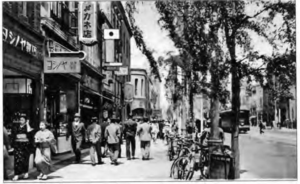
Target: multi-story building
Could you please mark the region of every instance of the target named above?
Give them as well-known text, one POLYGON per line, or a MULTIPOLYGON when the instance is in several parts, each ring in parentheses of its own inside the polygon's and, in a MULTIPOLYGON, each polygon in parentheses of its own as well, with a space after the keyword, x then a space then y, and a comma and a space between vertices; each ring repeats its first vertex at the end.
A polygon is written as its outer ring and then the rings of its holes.
POLYGON ((127 67, 129 73, 123 74, 117 71, 113 71, 103 70, 101 71, 107 76, 103 82, 103 101, 102 105, 104 110, 108 112, 108 117, 113 115, 120 118, 124 121, 127 117, 127 114, 124 102, 124 94, 123 90, 125 82, 130 82, 130 62, 131 64, 130 55, 130 41, 132 34, 129 23, 126 16, 124 8, 120 1, 114 1, 112 2, 99 2, 101 12, 103 12, 103 29, 119 29, 120 39, 115 41, 113 44, 107 44, 105 40, 102 43, 103 53, 102 51, 103 64, 105 63, 108 54, 113 54, 114 62, 122 63, 123 67, 127 67))
POLYGON ((150 94, 149 96, 150 90, 150 86, 152 82, 151 81, 147 74, 146 70, 144 69, 138 69, 132 68, 131 71, 131 84, 133 85, 134 89, 134 96, 133 101, 130 105, 130 110, 133 117, 133 118, 138 119, 145 117, 151 118, 150 117, 151 113, 150 104, 150 94))
POLYGON ((18 112, 26 113, 30 120, 31 127, 37 128, 40 120, 42 104, 43 78, 42 74, 43 66, 43 49, 44 38, 40 30, 40 10, 41 2, 3 2, 3 81, 3 92, 4 122, 9 131, 14 121, 18 119, 18 112))
MULTIPOLYGON (((93 26, 97 26, 97 43, 92 45, 85 45, 81 42, 79 42, 78 33, 79 2, 57 1, 59 2, 45 2, 41 3, 41 22, 43 34, 45 38, 45 45, 44 52, 46 57, 53 53, 64 52, 84 51, 86 53, 86 57, 80 61, 80 67, 81 69, 79 73, 44 73, 44 92, 45 96, 44 105, 44 118, 50 123, 52 130, 57 137, 58 143, 58 153, 72 150, 71 149, 70 144, 65 140, 67 124, 71 122, 75 113, 80 113, 83 122, 88 125, 92 116, 100 116, 101 98, 101 88, 102 80, 104 77, 101 71, 101 48, 102 42, 101 25, 91 25, 93 26)), ((98 6, 95 2, 92 6, 98 6)), ((94 9, 93 11, 98 11, 98 9, 94 9)), ((101 16, 97 18, 101 20, 101 16)))

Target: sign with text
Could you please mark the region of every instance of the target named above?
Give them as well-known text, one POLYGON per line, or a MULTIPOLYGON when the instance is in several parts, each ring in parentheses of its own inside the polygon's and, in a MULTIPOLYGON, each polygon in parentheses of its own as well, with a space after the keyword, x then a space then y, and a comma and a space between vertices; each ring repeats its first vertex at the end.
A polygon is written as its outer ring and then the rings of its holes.
POLYGON ((69 57, 57 57, 51 58, 45 57, 44 62, 44 73, 80 73, 81 71, 81 67, 80 62, 78 57, 73 57, 75 58, 69 57))
POLYGON ((104 66, 103 69, 107 71, 119 71, 119 67, 115 66, 104 66))
POLYGON ((41 59, 43 54, 40 48, 40 46, 36 45, 32 42, 28 41, 27 39, 22 36, 21 36, 15 32, 3 27, 3 41, 15 47, 20 49, 25 52, 39 59, 41 59))
POLYGON ((119 67, 119 71, 114 73, 117 75, 120 76, 128 75, 128 67, 126 66, 122 67, 119 67))
POLYGON ((79 40, 85 44, 93 44, 97 42, 97 3, 95 2, 91 2, 88 1, 84 2, 79 2, 79 16, 78 20, 79 22, 78 26, 79 32, 79 40))

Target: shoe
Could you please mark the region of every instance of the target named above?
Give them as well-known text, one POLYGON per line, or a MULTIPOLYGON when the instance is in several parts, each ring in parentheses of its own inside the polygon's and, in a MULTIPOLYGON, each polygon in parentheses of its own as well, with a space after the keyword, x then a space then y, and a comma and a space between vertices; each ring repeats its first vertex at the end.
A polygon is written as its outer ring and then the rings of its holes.
POLYGON ((12 181, 16 181, 19 180, 19 176, 17 175, 15 175, 12 179, 12 181))
POLYGON ((143 160, 145 160, 144 156, 142 159, 143 160))
POLYGON ((92 166, 96 166, 97 165, 93 163, 92 166))
POLYGON ((114 163, 115 167, 116 166, 120 164, 117 162, 114 163))
POLYGON ((44 176, 40 179, 43 180, 47 180, 48 179, 47 175, 42 175, 44 176))
POLYGON ((27 173, 25 173, 23 177, 23 179, 28 179, 29 178, 29 174, 27 173))
POLYGON ((37 179, 39 179, 39 180, 43 177, 43 173, 41 173, 38 177, 37 175, 37 179))
POLYGON ((97 163, 99 164, 98 165, 106 164, 102 161, 97 163))

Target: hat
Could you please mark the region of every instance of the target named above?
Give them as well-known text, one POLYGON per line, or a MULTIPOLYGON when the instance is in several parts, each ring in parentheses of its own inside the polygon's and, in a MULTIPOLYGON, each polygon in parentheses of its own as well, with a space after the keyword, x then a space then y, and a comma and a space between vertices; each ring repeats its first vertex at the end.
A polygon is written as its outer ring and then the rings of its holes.
POLYGON ((93 122, 97 122, 98 118, 95 116, 91 118, 92 123, 93 122))
POLYGON ((20 119, 22 117, 26 119, 27 117, 28 116, 24 113, 20 113, 19 115, 20 119))
POLYGON ((73 116, 76 117, 81 117, 79 113, 77 113, 73 116))

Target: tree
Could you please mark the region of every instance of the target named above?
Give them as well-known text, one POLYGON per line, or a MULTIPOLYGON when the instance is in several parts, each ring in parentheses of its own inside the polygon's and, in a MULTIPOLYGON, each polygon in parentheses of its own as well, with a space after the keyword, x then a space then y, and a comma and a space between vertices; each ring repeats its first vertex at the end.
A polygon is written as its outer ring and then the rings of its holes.
MULTIPOLYGON (((274 55, 271 60, 267 57, 256 52, 251 45, 251 38, 250 33, 252 32, 262 39, 264 39, 276 50, 279 44, 275 42, 276 38, 270 38, 270 35, 278 36, 280 40, 290 43, 289 50, 293 50, 295 37, 294 25, 295 13, 295 6, 294 2, 290 2, 240 1, 196 1, 191 4, 187 2, 164 2, 158 1, 156 6, 162 16, 161 21, 163 21, 163 28, 169 30, 170 35, 176 46, 188 54, 192 58, 191 67, 193 71, 189 71, 192 75, 194 71, 200 71, 205 75, 210 66, 214 66, 210 73, 215 74, 212 70, 216 67, 224 67, 225 71, 230 70, 232 82, 232 98, 231 102, 233 111, 235 115, 232 120, 234 127, 232 135, 232 146, 234 153, 235 178, 239 178, 239 153, 238 140, 239 132, 238 128, 240 104, 240 80, 246 76, 250 82, 252 75, 262 83, 269 70, 265 68, 266 63, 274 62, 274 55), (220 34, 218 33, 223 38, 224 44, 221 46, 224 53, 219 55, 219 61, 226 61, 220 65, 213 62, 214 57, 209 54, 209 48, 213 48, 215 52, 219 50, 217 46, 217 41, 211 41, 215 37, 212 30, 210 35, 206 33, 206 27, 209 26, 209 21, 216 20, 220 34), (270 26, 278 13, 283 16, 285 26, 270 33, 270 26), (250 15, 245 11, 250 5, 259 10, 250 15), (262 60, 263 64, 259 67, 253 67, 252 62, 262 60), (237 49, 243 49, 244 59, 239 59, 237 49), (176 22, 180 22, 180 30, 176 29, 176 22)), ((212 85, 213 83, 212 91, 221 92, 216 78, 213 78, 212 85)), ((295 60, 290 62, 294 64, 295 60)), ((219 72, 219 76, 223 76, 219 72)), ((225 77, 227 73, 223 73, 225 77)))

